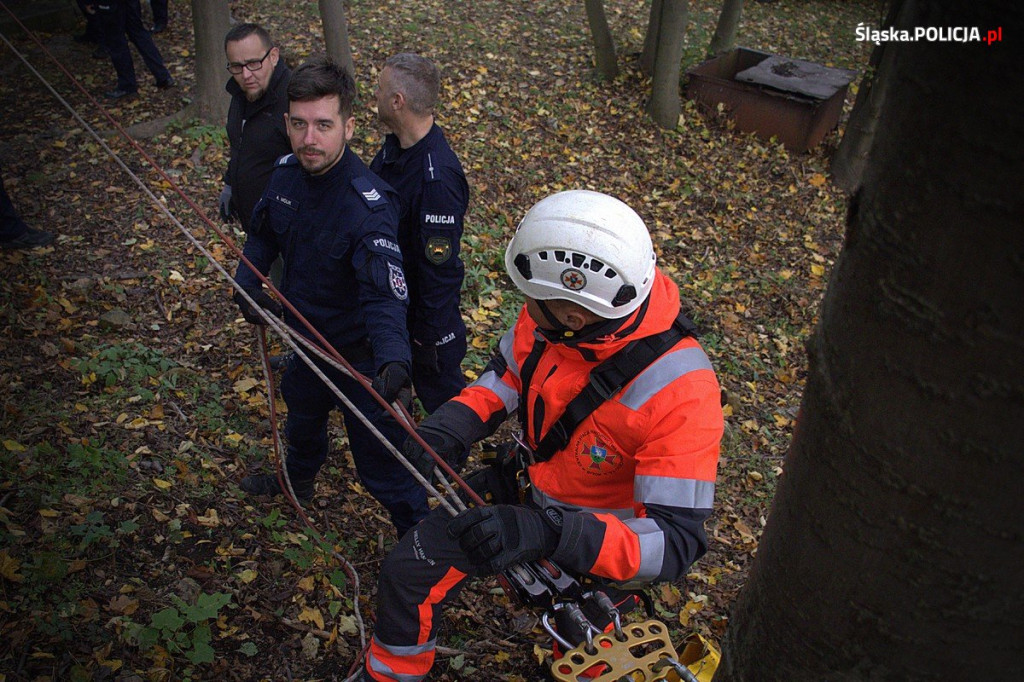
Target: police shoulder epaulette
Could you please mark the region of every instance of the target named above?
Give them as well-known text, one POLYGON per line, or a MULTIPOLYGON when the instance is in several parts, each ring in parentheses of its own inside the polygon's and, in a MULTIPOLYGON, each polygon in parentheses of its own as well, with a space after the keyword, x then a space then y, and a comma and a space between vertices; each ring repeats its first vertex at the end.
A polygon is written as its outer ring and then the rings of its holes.
POLYGON ((386 198, 382 192, 377 188, 373 184, 366 176, 358 176, 353 178, 352 183, 353 186, 363 199, 369 209, 373 210, 385 205, 388 203, 386 198))
POLYGON ((433 151, 428 151, 424 156, 424 182, 433 182, 441 179, 441 171, 439 163, 439 155, 433 151))
POLYGON ((290 153, 279 157, 275 163, 275 167, 291 165, 294 165, 298 163, 297 157, 294 154, 290 153))

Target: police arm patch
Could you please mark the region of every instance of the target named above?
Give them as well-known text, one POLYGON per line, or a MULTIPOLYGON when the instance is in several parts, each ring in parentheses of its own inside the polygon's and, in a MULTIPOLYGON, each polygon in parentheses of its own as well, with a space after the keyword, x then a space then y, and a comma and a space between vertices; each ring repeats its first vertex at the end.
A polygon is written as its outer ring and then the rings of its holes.
POLYGON ((448 237, 438 236, 432 236, 427 239, 425 250, 425 256, 429 262, 435 265, 440 265, 447 261, 451 256, 452 252, 452 245, 451 241, 448 237))
POLYGON ((394 296, 399 300, 407 300, 408 296, 408 288, 404 272, 401 267, 389 262, 388 265, 389 271, 388 280, 390 288, 394 296))

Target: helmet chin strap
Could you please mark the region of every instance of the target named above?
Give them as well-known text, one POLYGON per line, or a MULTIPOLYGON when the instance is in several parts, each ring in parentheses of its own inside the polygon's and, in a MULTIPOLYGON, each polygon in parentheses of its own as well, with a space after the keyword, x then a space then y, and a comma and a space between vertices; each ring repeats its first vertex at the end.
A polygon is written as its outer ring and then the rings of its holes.
MULTIPOLYGON (((535 299, 537 306, 553 329, 537 328, 548 341, 555 343, 560 343, 571 346, 592 341, 597 338, 610 335, 618 331, 629 317, 610 319, 602 319, 587 325, 578 330, 574 330, 562 323, 551 310, 544 300, 535 299)), ((634 324, 634 328, 643 317, 646 307, 646 300, 634 324)))
POLYGON ((574 333, 572 329, 561 322, 549 307, 543 299, 535 299, 536 304, 541 311, 547 321, 554 329, 548 330, 540 330, 547 336, 545 332, 556 333, 559 340, 566 336, 571 337, 574 333))

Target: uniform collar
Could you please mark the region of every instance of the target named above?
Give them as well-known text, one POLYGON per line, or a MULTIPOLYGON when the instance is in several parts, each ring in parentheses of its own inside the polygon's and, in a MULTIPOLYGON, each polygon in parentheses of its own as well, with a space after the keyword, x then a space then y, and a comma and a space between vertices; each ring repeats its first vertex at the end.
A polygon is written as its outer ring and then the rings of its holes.
POLYGON ((419 158, 427 147, 431 146, 435 138, 443 133, 435 121, 426 135, 408 149, 402 149, 398 137, 393 133, 387 133, 383 146, 383 155, 382 160, 385 165, 395 165, 399 171, 403 170, 411 160, 419 158))

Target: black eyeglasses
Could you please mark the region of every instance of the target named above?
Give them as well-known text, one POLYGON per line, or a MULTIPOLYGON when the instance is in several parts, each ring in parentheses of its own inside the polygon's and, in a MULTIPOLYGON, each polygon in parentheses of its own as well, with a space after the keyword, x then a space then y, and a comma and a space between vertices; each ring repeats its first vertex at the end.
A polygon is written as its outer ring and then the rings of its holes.
POLYGON ((267 51, 263 57, 257 60, 250 60, 243 63, 227 63, 227 70, 232 74, 237 75, 242 73, 244 69, 248 69, 251 73, 262 69, 263 63, 273 49, 273 47, 267 51))

